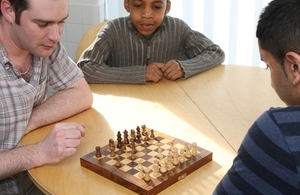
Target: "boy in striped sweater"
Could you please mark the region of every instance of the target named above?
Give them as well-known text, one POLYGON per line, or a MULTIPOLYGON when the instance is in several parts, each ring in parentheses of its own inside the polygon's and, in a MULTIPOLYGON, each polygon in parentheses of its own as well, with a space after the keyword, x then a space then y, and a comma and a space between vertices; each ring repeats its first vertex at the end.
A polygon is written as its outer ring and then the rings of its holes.
POLYGON ((129 17, 120 18, 110 21, 98 34, 96 41, 86 50, 78 61, 78 65, 82 70, 88 83, 139 83, 144 84, 148 81, 153 82, 158 82, 163 78, 171 80, 185 79, 221 64, 224 60, 225 55, 221 48, 202 34, 193 30, 182 20, 167 15, 171 7, 171 2, 168 0, 124 0, 124 6, 129 14, 129 17))

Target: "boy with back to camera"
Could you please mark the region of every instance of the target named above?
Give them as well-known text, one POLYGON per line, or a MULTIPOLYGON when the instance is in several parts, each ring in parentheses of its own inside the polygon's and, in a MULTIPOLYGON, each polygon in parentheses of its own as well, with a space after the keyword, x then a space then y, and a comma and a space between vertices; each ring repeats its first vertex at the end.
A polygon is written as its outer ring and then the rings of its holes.
POLYGON ((224 60, 225 55, 221 48, 202 34, 191 29, 186 23, 179 19, 168 16, 167 15, 171 7, 171 2, 168 0, 124 0, 124 7, 130 15, 128 17, 120 18, 111 21, 99 32, 96 40, 83 54, 79 60, 78 65, 82 70, 88 83, 139 83, 144 84, 148 81, 153 82, 159 82, 163 77, 170 80, 185 79, 209 69, 221 64, 224 60))
POLYGON ((265 112, 256 120, 247 133, 239 149, 232 166, 215 189, 214 195, 235 194, 247 194, 251 195, 256 194, 275 195, 279 194, 292 195, 300 194, 300 92, 300 0, 273 0, 264 10, 261 15, 257 26, 256 37, 257 35, 261 59, 265 62, 267 67, 270 71, 271 77, 271 84, 279 97, 288 106, 285 108, 272 108, 265 112))

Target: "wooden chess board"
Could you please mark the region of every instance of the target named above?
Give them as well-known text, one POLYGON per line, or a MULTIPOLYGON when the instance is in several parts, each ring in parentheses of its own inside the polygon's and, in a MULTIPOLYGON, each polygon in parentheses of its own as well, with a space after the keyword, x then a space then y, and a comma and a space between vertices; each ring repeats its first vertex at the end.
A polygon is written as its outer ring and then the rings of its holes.
POLYGON ((191 173, 212 160, 212 152, 209 151, 197 146, 197 155, 190 158, 185 158, 185 161, 175 166, 170 170, 165 173, 160 173, 155 177, 152 168, 159 154, 167 156, 171 147, 171 142, 174 147, 180 150, 185 146, 186 142, 177 138, 175 138, 157 131, 155 131, 155 137, 153 140, 136 144, 136 160, 131 160, 131 150, 128 146, 125 152, 116 148, 115 154, 119 157, 121 163, 121 167, 117 167, 115 158, 110 156, 111 153, 108 145, 101 147, 101 152, 102 156, 99 158, 95 157, 97 151, 93 151, 80 158, 81 166, 82 166, 94 172, 139 194, 146 195, 153 195, 158 193, 180 180, 184 178, 191 173), (140 178, 138 168, 141 164, 150 170, 150 182, 140 178))

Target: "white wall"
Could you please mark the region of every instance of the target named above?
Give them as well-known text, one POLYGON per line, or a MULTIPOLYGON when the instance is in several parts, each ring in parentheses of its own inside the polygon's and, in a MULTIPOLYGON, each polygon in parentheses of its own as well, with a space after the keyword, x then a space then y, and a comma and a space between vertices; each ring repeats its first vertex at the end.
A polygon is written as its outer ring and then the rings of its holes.
POLYGON ((64 29, 62 34, 61 41, 64 46, 68 52, 69 56, 75 61, 77 48, 80 41, 86 31, 94 25, 104 21, 105 17, 105 9, 104 4, 105 0, 69 0, 69 16, 66 21, 64 29))

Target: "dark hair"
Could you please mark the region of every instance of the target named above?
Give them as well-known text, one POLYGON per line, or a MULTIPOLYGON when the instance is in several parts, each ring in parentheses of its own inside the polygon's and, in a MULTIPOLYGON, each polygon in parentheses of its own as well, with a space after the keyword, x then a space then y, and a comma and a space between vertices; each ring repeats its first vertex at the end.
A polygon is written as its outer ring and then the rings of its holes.
POLYGON ((276 60, 282 65, 286 54, 291 51, 295 52, 300 54, 300 0, 273 0, 264 9, 260 16, 258 23, 256 32, 256 36, 259 42, 260 48, 267 51, 271 53, 276 60))
MULTIPOLYGON (((29 4, 28 0, 9 0, 9 1, 11 4, 14 10, 16 18, 15 17, 15 22, 18 24, 20 24, 20 18, 23 11, 29 8, 29 4)), ((0 9, 0 14, 2 17, 2 13, 0 9)), ((1 3, 2 0, 0 0, 1 3)))

